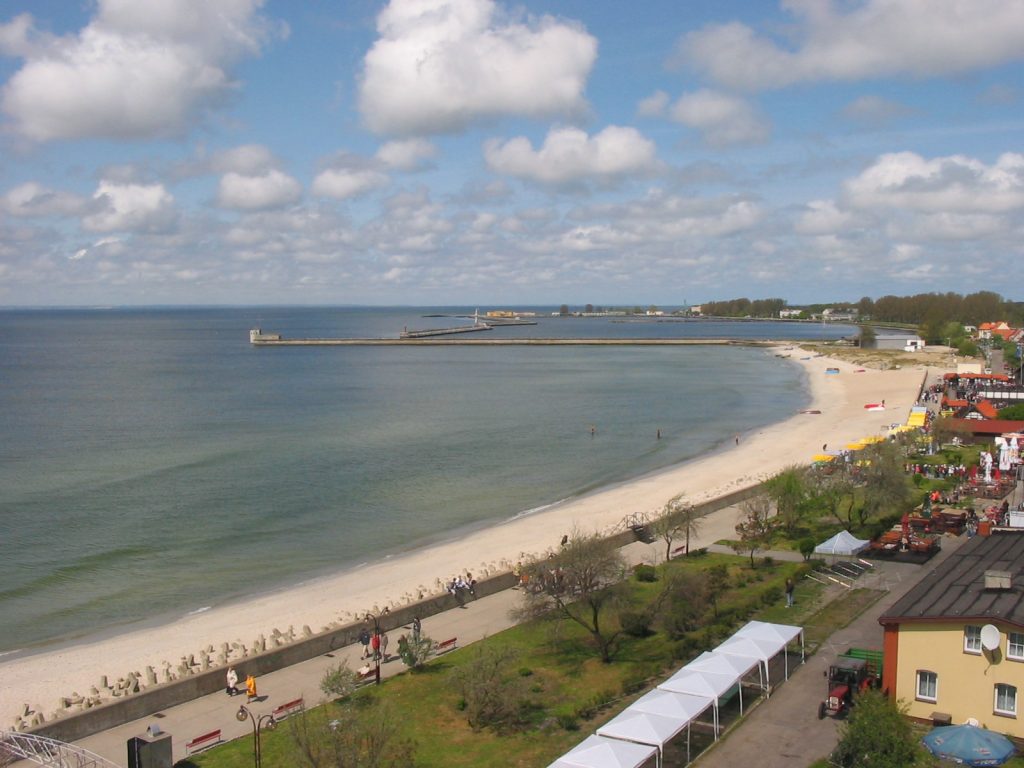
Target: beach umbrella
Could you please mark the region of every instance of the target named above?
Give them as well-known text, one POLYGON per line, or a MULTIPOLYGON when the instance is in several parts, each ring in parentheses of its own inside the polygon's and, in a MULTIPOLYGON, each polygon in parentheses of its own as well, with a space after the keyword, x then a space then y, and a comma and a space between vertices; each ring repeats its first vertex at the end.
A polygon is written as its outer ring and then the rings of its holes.
POLYGON ((931 753, 942 759, 947 759, 969 766, 998 766, 1007 761, 1016 751, 1012 742, 1001 734, 970 724, 936 727, 922 738, 922 742, 931 753))

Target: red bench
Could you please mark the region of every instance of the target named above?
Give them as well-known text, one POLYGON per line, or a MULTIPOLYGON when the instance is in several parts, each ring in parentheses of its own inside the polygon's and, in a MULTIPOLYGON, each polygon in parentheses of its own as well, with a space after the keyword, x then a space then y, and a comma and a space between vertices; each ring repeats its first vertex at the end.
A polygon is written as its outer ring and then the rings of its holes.
POLYGON ((185 747, 187 754, 191 755, 195 752, 212 746, 222 741, 221 728, 202 735, 186 743, 185 747))
POLYGON ((457 637, 453 637, 449 639, 436 644, 434 650, 438 654, 453 650, 457 647, 457 637))
POLYGON ((304 698, 299 698, 278 706, 273 710, 272 715, 275 720, 279 721, 298 711, 304 710, 304 698))

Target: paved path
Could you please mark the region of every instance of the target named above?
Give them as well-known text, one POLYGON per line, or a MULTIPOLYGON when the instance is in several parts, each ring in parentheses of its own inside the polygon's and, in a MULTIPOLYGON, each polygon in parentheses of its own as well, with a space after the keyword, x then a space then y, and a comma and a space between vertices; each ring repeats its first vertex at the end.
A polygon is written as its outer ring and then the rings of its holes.
POLYGON ((767 699, 747 714, 723 740, 700 756, 695 763, 698 768, 731 768, 735 766, 757 766, 761 768, 802 768, 829 754, 837 746, 840 722, 830 718, 818 721, 817 704, 824 698, 826 686, 823 674, 836 656, 851 647, 882 648, 883 630, 877 619, 922 578, 967 539, 944 537, 942 551, 925 566, 894 563, 878 564, 875 572, 862 576, 857 586, 885 589, 887 593, 847 627, 834 633, 813 656, 767 699))
MULTIPOLYGON (((739 765, 729 754, 748 739, 751 743, 745 759, 756 765, 800 765, 787 759, 776 763, 765 762, 765 743, 779 743, 779 754, 789 754, 797 746, 812 752, 811 760, 828 752, 835 741, 835 724, 830 720, 819 724, 816 719, 816 704, 824 689, 820 673, 830 655, 825 649, 764 704, 756 708, 740 728, 702 759, 704 765, 739 765), (810 734, 830 734, 819 746, 810 734), (785 705, 789 697, 796 698, 795 704, 785 705), (795 746, 785 746, 788 738, 795 746), (776 719, 784 726, 775 728, 776 719), (813 728, 806 727, 813 719, 813 728)), ((252 725, 234 718, 240 704, 245 703, 245 696, 231 697, 218 692, 77 741, 80 745, 120 765, 127 765, 127 739, 144 734, 148 726, 155 723, 172 736, 175 762, 186 757, 185 744, 195 737, 220 727, 225 741, 251 735, 252 725)), ((323 674, 331 666, 345 660, 353 670, 362 665, 359 646, 349 646, 332 653, 259 677, 260 700, 250 706, 255 715, 268 714, 282 704, 303 696, 308 707, 327 700, 318 687, 323 674)), ((519 604, 520 592, 510 589, 423 620, 423 634, 437 641, 457 637, 461 646, 499 632, 513 625, 509 612, 519 604)), ((733 535, 739 511, 732 506, 706 517, 698 540, 691 543, 692 549, 733 535)), ((881 630, 876 620, 882 607, 889 605, 898 595, 891 595, 849 628, 860 627, 864 639, 848 639, 842 632, 834 642, 836 648, 856 645, 881 647, 881 630)), ((900 595, 923 571, 919 567, 888 564, 876 579, 899 588, 900 595)), ((663 561, 666 546, 662 540, 649 544, 637 542, 622 549, 629 563, 663 561)), ((403 672, 404 666, 397 658, 382 665, 382 678, 403 672)), ((797 552, 768 552, 778 559, 803 559, 797 552)), ((395 651, 400 629, 390 633, 390 650, 395 651)))

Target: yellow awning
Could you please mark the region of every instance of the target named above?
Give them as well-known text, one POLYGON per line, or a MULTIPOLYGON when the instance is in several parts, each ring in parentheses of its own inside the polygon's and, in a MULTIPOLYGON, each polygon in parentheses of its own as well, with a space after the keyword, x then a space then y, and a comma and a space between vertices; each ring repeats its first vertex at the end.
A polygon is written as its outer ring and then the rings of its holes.
POLYGON ((813 459, 814 462, 826 462, 834 460, 836 457, 831 454, 825 454, 819 453, 814 456, 813 459))

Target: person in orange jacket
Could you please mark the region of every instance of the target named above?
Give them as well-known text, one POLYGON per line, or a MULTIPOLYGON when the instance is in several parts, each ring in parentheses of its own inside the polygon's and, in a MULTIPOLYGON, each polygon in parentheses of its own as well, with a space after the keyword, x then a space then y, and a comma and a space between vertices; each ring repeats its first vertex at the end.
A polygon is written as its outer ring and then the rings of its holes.
POLYGON ((257 698, 257 693, 256 678, 250 673, 246 678, 245 682, 248 701, 250 702, 257 698))

